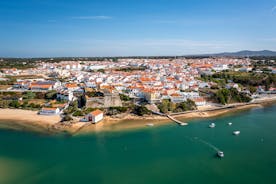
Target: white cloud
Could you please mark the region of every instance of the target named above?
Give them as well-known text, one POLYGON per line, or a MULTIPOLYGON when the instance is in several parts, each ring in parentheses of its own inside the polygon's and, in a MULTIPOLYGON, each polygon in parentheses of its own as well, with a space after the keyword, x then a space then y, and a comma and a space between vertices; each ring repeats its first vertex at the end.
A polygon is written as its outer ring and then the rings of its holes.
POLYGON ((83 20, 105 20, 112 19, 112 17, 108 16, 75 16, 77 17, 72 17, 72 19, 83 20))

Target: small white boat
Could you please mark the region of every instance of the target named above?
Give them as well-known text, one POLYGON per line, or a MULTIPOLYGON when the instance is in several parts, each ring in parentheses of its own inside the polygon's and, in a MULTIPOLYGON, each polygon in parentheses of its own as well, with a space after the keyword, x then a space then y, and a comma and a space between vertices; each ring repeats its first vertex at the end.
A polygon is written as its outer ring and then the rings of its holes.
POLYGON ((232 124, 232 122, 229 122, 228 125, 231 126, 232 124))
POLYGON ((222 151, 218 151, 217 154, 218 157, 223 158, 224 157, 224 153, 222 151))
POLYGON ((216 124, 215 126, 215 123, 212 123, 208 126, 211 128, 215 128, 216 124))
POLYGON ((180 123, 180 126, 187 126, 189 124, 185 123, 180 123))
POLYGON ((154 124, 153 123, 149 123, 149 124, 146 125, 150 127, 154 126, 154 124))
POLYGON ((235 135, 239 135, 240 133, 240 131, 234 131, 233 134, 235 135))

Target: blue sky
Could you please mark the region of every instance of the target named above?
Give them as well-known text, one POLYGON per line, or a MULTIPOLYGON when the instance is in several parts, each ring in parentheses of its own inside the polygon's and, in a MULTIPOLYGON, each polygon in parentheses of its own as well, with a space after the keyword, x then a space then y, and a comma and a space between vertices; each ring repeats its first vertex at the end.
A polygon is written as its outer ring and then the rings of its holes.
POLYGON ((212 53, 228 51, 235 51, 247 49, 252 50, 261 50, 265 49, 276 50, 276 0, 151 0, 0 0, 0 57, 47 57, 70 56, 120 56, 149 55, 178 55, 212 53))

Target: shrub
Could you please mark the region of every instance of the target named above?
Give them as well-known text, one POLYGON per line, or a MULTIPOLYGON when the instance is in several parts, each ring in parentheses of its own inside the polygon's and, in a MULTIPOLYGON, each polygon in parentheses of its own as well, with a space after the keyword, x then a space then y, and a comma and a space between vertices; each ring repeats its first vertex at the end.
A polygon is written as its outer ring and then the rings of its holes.
POLYGON ((135 106, 133 112, 135 114, 139 116, 141 116, 151 114, 151 112, 144 106, 135 106))
POLYGON ((19 108, 20 107, 20 103, 16 100, 14 100, 10 102, 9 106, 15 108, 19 108))
POLYGON ((76 110, 78 111, 75 111, 72 115, 75 117, 84 116, 84 113, 80 110, 76 110))
POLYGON ((64 122, 73 120, 73 119, 70 115, 66 114, 62 119, 61 122, 64 122))
POLYGON ((120 99, 123 101, 130 101, 132 99, 128 96, 123 94, 120 94, 120 99))
POLYGON ((110 115, 114 115, 122 113, 127 112, 128 108, 126 107, 111 107, 108 109, 108 113, 106 114, 110 115))

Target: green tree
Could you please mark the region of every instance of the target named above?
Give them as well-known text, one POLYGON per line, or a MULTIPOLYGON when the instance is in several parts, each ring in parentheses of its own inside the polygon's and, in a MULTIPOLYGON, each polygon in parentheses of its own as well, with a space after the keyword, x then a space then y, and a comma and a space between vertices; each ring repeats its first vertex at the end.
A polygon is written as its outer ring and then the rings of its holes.
POLYGON ((230 96, 230 93, 228 89, 224 88, 219 90, 218 90, 215 96, 219 103, 224 104, 224 105, 227 104, 230 96))
POLYGON ((50 91, 46 93, 45 96, 46 99, 50 99, 51 100, 56 99, 57 93, 56 91, 50 91))
POLYGON ((5 100, 0 100, 0 108, 8 108, 9 106, 9 101, 5 100))
POLYGON ((23 93, 23 99, 34 99, 36 96, 36 94, 32 92, 28 92, 30 91, 23 93))
POLYGON ((169 102, 170 104, 169 100, 162 100, 161 104, 158 105, 158 107, 160 111, 161 112, 166 114, 167 112, 168 114, 169 108, 169 102))
POLYGON ((249 90, 251 94, 255 93, 257 91, 257 87, 251 86, 249 86, 249 90))
POLYGON ((19 102, 16 100, 14 100, 10 102, 9 106, 15 108, 19 108, 21 106, 19 102))
POLYGON ((83 111, 79 110, 75 111, 72 115, 76 117, 84 116, 84 115, 83 111))
POLYGON ((130 101, 132 99, 128 96, 123 94, 120 94, 120 99, 123 101, 130 101))
POLYGON ((135 106, 133 112, 135 114, 139 116, 148 115, 146 114, 151 114, 151 112, 144 106, 135 106))

